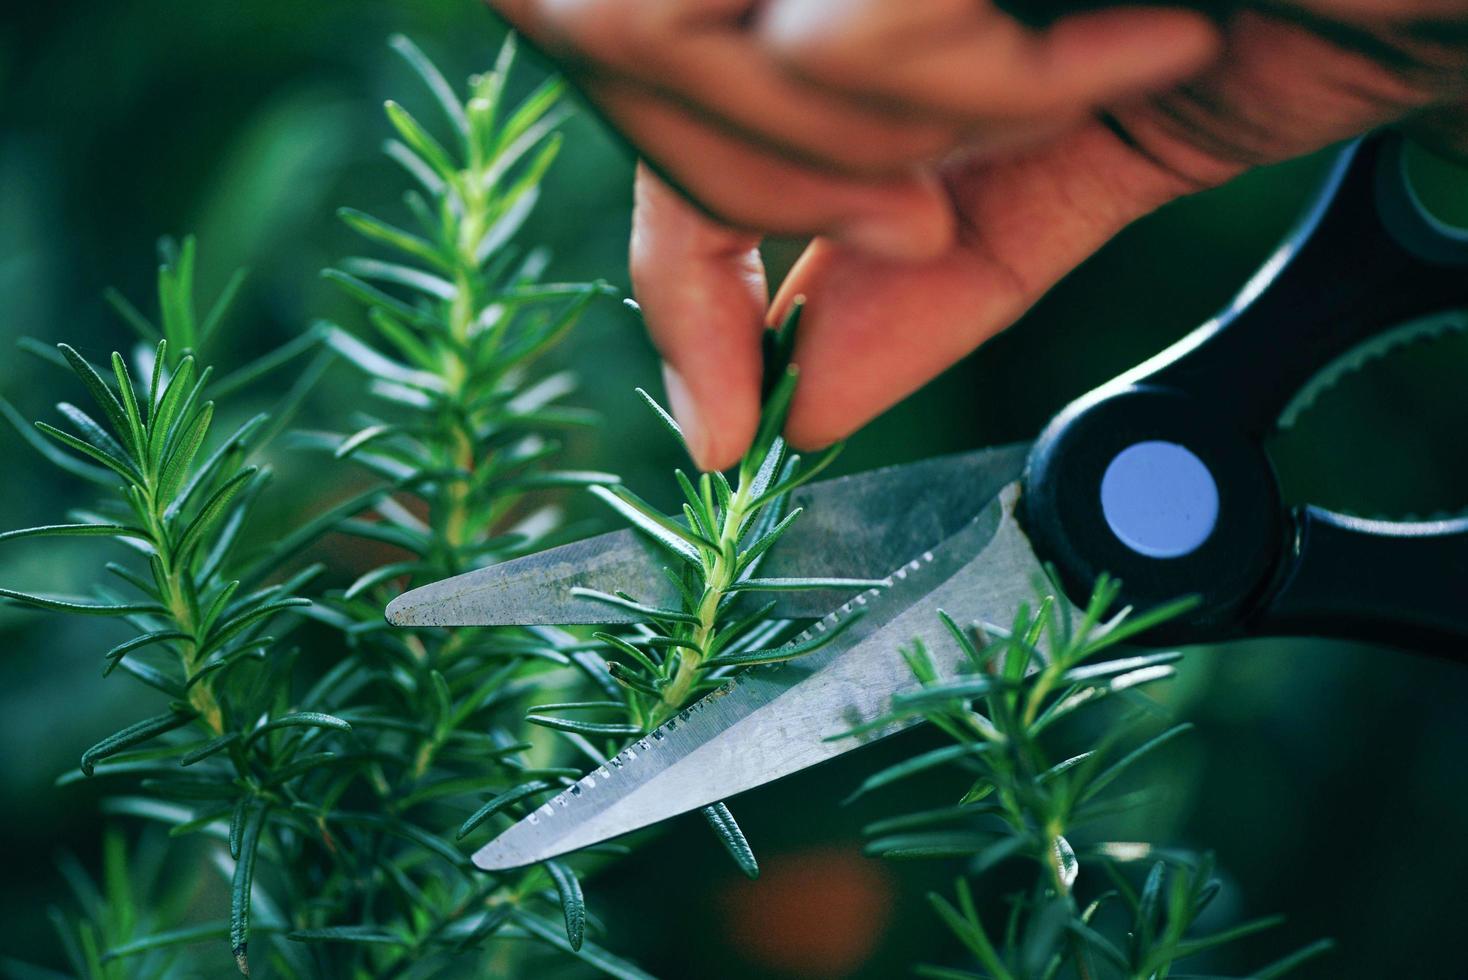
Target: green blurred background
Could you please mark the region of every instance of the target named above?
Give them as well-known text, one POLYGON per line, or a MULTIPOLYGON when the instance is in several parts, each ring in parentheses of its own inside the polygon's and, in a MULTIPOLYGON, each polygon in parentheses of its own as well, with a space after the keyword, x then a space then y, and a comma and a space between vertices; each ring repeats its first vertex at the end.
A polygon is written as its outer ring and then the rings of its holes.
MULTIPOLYGON (((206 297, 240 264, 253 269, 232 333, 243 354, 275 344, 319 317, 351 314, 315 271, 358 248, 332 215, 339 204, 391 211, 403 181, 379 155, 384 97, 421 105, 417 83, 384 43, 395 30, 410 34, 456 79, 488 66, 502 29, 473 1, 258 0, 247 4, 181 4, 167 0, 77 0, 9 9, 0 25, 0 352, 0 391, 31 418, 50 412, 52 374, 12 346, 22 335, 70 342, 94 357, 130 339, 99 298, 113 284, 150 311, 156 237, 197 231, 206 297)), ((1156 839, 1215 849, 1229 882, 1213 921, 1283 911, 1288 924, 1209 968, 1238 971, 1323 935, 1336 937, 1339 952, 1303 975, 1326 977, 1460 977, 1465 969, 1458 929, 1468 857, 1460 839, 1468 797, 1468 670, 1359 644, 1256 642, 1194 651, 1164 698, 1199 730, 1160 758, 1151 774, 1168 792, 1142 823, 1156 839)), ((954 790, 939 780, 843 809, 837 803, 869 770, 933 742, 920 731, 739 799, 734 807, 766 870, 757 886, 740 880, 698 820, 674 822, 660 842, 587 883, 593 910, 608 923, 606 944, 665 977, 899 976, 914 959, 949 959, 954 952, 921 897, 957 872, 940 864, 886 865, 860 857, 859 825, 918 800, 945 800, 954 790)), ((1130 230, 1055 290, 1022 323, 855 438, 841 466, 851 470, 1028 436, 1063 402, 1178 337, 1220 305, 1287 229, 1320 169, 1319 159, 1285 166, 1167 209, 1130 230)), ((52 786, 88 744, 137 716, 136 691, 125 678, 100 679, 102 641, 89 625, 0 607, 0 953, 61 966, 44 910, 66 896, 54 859, 68 850, 93 867, 100 857, 99 789, 52 786)), ((1335 389, 1276 449, 1290 495, 1372 514, 1438 513, 1467 505, 1468 343, 1456 336, 1405 354, 1335 389)), ((581 401, 605 415, 602 433, 575 447, 578 464, 619 470, 634 488, 667 502, 675 456, 631 395, 633 385, 656 385, 655 359, 629 314, 608 303, 588 319, 559 358, 585 378, 581 401)), ((604 277, 624 286, 631 158, 591 120, 577 116, 528 234, 555 247, 552 278, 604 277)), ((0 433, 0 527, 46 523, 83 499, 7 430, 0 433)), ((92 580, 86 550, 15 544, 0 552, 0 585, 67 591, 92 580)), ((280 505, 313 512, 343 490, 282 450, 280 505)), ((341 370, 318 393, 307 419, 338 425, 357 397, 357 379, 341 370)), ((1448 175, 1437 192, 1463 201, 1467 184, 1448 175)), ((329 542, 337 558, 351 565, 348 542, 329 542)), ((233 971, 222 949, 219 977, 233 971)))

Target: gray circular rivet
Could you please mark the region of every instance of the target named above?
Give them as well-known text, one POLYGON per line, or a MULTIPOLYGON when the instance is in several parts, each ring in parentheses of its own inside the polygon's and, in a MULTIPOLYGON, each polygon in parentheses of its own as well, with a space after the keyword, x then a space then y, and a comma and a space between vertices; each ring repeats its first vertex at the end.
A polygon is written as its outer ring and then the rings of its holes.
POLYGON ((1155 558, 1177 558, 1193 552, 1209 537, 1217 522, 1219 507, 1218 487, 1208 467, 1188 448, 1175 443, 1156 440, 1136 443, 1117 454, 1108 466, 1101 481, 1102 512, 1113 534, 1136 553, 1155 558))

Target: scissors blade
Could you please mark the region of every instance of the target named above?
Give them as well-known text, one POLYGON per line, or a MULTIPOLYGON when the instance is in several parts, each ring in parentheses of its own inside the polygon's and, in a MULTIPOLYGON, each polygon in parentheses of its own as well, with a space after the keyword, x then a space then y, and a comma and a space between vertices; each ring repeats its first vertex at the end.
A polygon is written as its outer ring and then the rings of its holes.
MULTIPOLYGON (((825 577, 878 578, 954 533, 1023 468, 1029 444, 1015 444, 870 471, 810 485, 795 492, 793 504, 806 510, 762 565, 761 574, 772 577, 825 577)), ((387 620, 399 626, 556 625, 632 622, 637 616, 572 594, 575 585, 604 592, 627 591, 654 605, 678 605, 680 599, 662 571, 668 561, 630 529, 605 534, 427 585, 397 597, 387 608, 387 620)), ((772 615, 787 619, 818 618, 852 597, 852 592, 826 590, 779 593, 772 615)))
POLYGON ((962 623, 1010 624, 1021 602, 1033 601, 1045 575, 1013 514, 1020 488, 1013 482, 957 534, 893 573, 888 588, 863 593, 811 629, 827 629, 861 609, 861 617, 824 649, 791 662, 752 669, 715 691, 527 815, 473 855, 475 864, 489 871, 519 867, 603 841, 712 803, 831 758, 907 727, 912 721, 897 722, 859 737, 827 739, 889 712, 892 693, 917 685, 898 648, 920 637, 942 674, 955 675, 963 655, 938 618, 940 608, 962 623))

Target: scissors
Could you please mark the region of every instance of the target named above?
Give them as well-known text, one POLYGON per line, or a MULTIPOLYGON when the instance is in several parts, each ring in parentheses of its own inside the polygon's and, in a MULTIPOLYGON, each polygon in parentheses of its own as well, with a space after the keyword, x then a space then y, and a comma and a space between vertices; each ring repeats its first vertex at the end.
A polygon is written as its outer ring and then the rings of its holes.
MULTIPOLYGON (((1434 332, 1468 327, 1468 234, 1440 223, 1421 204, 1408 180, 1400 137, 1376 135, 1342 151, 1300 224, 1222 312, 1171 347, 1064 408, 1032 443, 1001 446, 812 484, 796 493, 804 514, 771 554, 762 575, 887 577, 888 587, 856 593, 784 592, 774 615, 829 630, 861 608, 850 627, 814 654, 743 672, 529 813, 474 855, 476 865, 492 871, 535 863, 713 803, 826 760, 905 727, 900 721, 857 738, 830 738, 889 712, 892 694, 916 684, 898 649, 920 637, 943 672, 956 675, 962 655, 939 621, 940 608, 960 623, 1009 624, 1050 569, 1063 594, 1056 603, 1074 617, 1103 573, 1121 580, 1120 600, 1141 610, 1190 594, 1197 604, 1145 640, 1171 645, 1259 636, 1304 635, 1390 642, 1468 662, 1468 518, 1408 523, 1364 519, 1311 506, 1287 507, 1261 443, 1267 433, 1314 397, 1317 377, 1434 332)), ((397 597, 386 610, 392 624, 418 626, 626 622, 616 609, 573 595, 572 589, 658 589, 662 561, 628 530, 588 539, 426 586, 397 597)))

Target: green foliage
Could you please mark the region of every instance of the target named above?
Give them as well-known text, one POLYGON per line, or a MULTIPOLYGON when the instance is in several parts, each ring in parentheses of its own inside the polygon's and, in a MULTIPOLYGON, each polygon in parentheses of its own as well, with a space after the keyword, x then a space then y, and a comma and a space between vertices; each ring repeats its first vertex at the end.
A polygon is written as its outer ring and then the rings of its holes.
POLYGON ((291 977, 419 975, 494 944, 496 963, 517 962, 547 947, 616 975, 638 976, 637 970, 595 945, 577 870, 565 861, 500 876, 475 873, 445 830, 463 824, 462 836, 517 815, 576 771, 558 757, 581 749, 525 724, 523 702, 537 689, 579 694, 606 674, 572 639, 555 631, 391 630, 381 609, 398 590, 543 547, 559 529, 558 513, 537 503, 548 488, 614 484, 607 474, 556 470, 557 432, 592 420, 558 402, 575 387, 568 376, 537 376, 535 365, 607 286, 536 282, 548 256, 512 245, 557 148, 559 82, 545 82, 517 106, 502 100, 515 49, 507 44, 494 71, 474 78, 464 102, 412 43, 397 37, 392 45, 419 72, 444 114, 450 139, 442 142, 396 103, 386 109, 398 137, 386 149, 421 185, 406 197, 413 232, 357 211, 343 211, 343 221, 394 258, 354 258, 325 274, 363 302, 366 335, 327 323, 221 378, 201 363, 241 279, 203 316, 193 303, 194 243, 168 250, 159 277, 159 326, 115 293, 109 300, 146 343, 132 360, 113 354, 107 377, 69 346, 24 345, 76 375, 94 407, 58 406, 67 426, 23 427, 29 441, 68 472, 114 491, 109 499, 58 524, 12 532, 0 540, 47 536, 116 541, 135 559, 106 566, 118 580, 77 597, 2 590, 5 599, 44 610, 116 618, 129 633, 104 656, 104 672, 120 669, 167 695, 167 709, 99 740, 63 780, 125 778, 142 792, 110 801, 113 812, 167 824, 172 837, 199 835, 216 847, 230 897, 227 915, 206 923, 109 933, 91 908, 83 928, 110 978, 160 966, 155 952, 209 939, 227 943, 241 971, 291 977), (295 447, 325 454, 327 466, 365 470, 367 486, 292 528, 251 529, 249 517, 270 476, 253 458, 283 429, 323 369, 332 361, 355 367, 380 411, 356 417, 350 432, 297 432, 295 447), (301 598, 321 569, 300 566, 299 554, 328 531, 388 545, 397 555, 348 585, 301 598), (284 404, 216 437, 212 423, 232 395, 314 352, 284 404), (544 912, 564 921, 557 935, 544 912))
MULTIPOLYGON (((92 879, 71 855, 62 856, 60 868, 82 916, 71 919, 55 908, 50 917, 72 976, 86 980, 178 980, 194 975, 175 947, 200 940, 223 938, 215 926, 193 927, 180 925, 189 897, 185 890, 169 883, 166 841, 156 834, 145 835, 131 851, 122 833, 113 828, 103 835, 101 881, 92 879)), ((0 956, 0 971, 19 980, 54 980, 57 975, 0 956)))
POLYGON ((313 947, 318 963, 392 976, 426 960, 492 943, 546 900, 561 908, 568 950, 583 951, 586 912, 575 870, 563 863, 494 877, 468 872, 461 851, 442 840, 443 829, 462 824, 460 840, 493 821, 521 815, 537 795, 560 786, 568 769, 531 763, 516 703, 535 688, 577 684, 565 637, 508 630, 393 630, 383 624, 382 607, 398 591, 547 546, 559 529, 555 510, 534 506, 534 497, 548 488, 608 482, 609 475, 554 469, 560 429, 589 424, 587 415, 556 403, 575 387, 568 376, 536 377, 531 369, 608 286, 535 282, 548 257, 541 249, 522 254, 511 242, 537 200, 539 182, 559 147, 558 80, 544 83, 516 107, 502 102, 515 51, 508 42, 494 70, 471 80, 469 97, 462 104, 426 57, 401 36, 392 45, 420 75, 439 104, 450 138, 442 143, 403 108, 390 102, 386 113, 398 136, 385 149, 420 185, 404 198, 417 227, 410 231, 358 211, 343 210, 343 221, 394 258, 352 258, 325 274, 363 302, 370 333, 360 337, 334 325, 322 325, 329 347, 359 371, 381 411, 358 416, 350 433, 304 433, 297 444, 358 466, 380 482, 324 518, 336 531, 391 545, 402 557, 367 572, 323 603, 322 619, 341 630, 351 652, 321 689, 328 711, 351 701, 350 721, 373 728, 373 755, 342 776, 315 815, 320 822, 346 822, 350 852, 373 855, 380 868, 359 894, 313 913, 291 937, 313 947), (339 802, 366 791, 366 806, 343 815, 339 802))
MULTIPOLYGON (((892 712, 861 727, 865 730, 918 716, 950 735, 953 743, 872 774, 852 797, 879 790, 923 772, 954 771, 965 787, 956 804, 884 819, 867 826, 867 854, 893 859, 963 859, 971 877, 957 880, 955 899, 930 893, 932 907, 983 971, 942 967, 919 967, 919 975, 947 980, 1075 977, 1156 980, 1169 976, 1176 962, 1275 925, 1280 919, 1260 919, 1200 937, 1194 927, 1222 885, 1212 876, 1214 859, 1145 842, 1107 840, 1104 822, 1151 802, 1145 789, 1119 793, 1115 789, 1139 762, 1193 727, 1181 723, 1150 735, 1160 709, 1139 690, 1173 676, 1177 653, 1151 653, 1098 660, 1102 653, 1181 611, 1186 601, 1136 616, 1127 609, 1109 616, 1118 584, 1103 578, 1076 624, 1047 596, 1033 612, 1023 607, 1009 630, 941 619, 964 656, 960 676, 942 679, 921 640, 902 651, 920 686, 894 696, 892 712), (1006 862, 1024 861, 1036 870, 1029 888, 1004 896, 1011 911, 1001 927, 981 920, 971 881, 1006 862), (1083 867, 1101 869, 1111 887, 1084 901, 1077 893, 1083 867), (1083 724, 1105 703, 1123 707, 1098 727, 1083 724), (1139 888, 1130 877, 1128 867, 1152 861, 1139 888)), ((1276 977, 1330 946, 1319 942, 1249 976, 1276 977)))
MULTIPOLYGON (((116 582, 94 584, 90 595, 76 599, 0 589, 13 602, 45 610, 115 618, 131 634, 104 655, 104 675, 119 669, 167 696, 169 709, 105 737, 83 753, 78 771, 86 777, 124 773, 136 777, 155 799, 181 804, 179 825, 194 833, 232 813, 244 832, 231 834, 230 858, 234 861, 230 943, 244 970, 252 872, 266 819, 281 836, 308 829, 291 808, 308 787, 312 769, 302 762, 334 758, 337 742, 320 728, 347 735, 351 725, 337 717, 293 712, 289 678, 298 651, 287 643, 309 601, 296 595, 320 570, 311 566, 265 584, 265 570, 241 551, 242 530, 270 474, 250 458, 292 413, 324 362, 319 357, 273 416, 257 414, 221 438, 211 437, 216 395, 230 391, 197 361, 219 327, 239 277, 200 322, 194 306, 194 241, 175 248, 166 242, 159 277, 160 317, 157 327, 117 296, 112 300, 143 339, 132 368, 119 352, 110 357, 110 380, 69 345, 59 344, 57 361, 75 374, 94 406, 92 414, 68 402, 57 405, 70 430, 38 422, 37 429, 75 457, 67 468, 112 490, 91 509, 73 513, 74 523, 11 531, 5 538, 56 536, 112 539, 132 552, 133 561, 105 563, 116 582), (286 732, 309 718, 315 731, 286 732)), ((265 358, 277 367, 318 345, 319 336, 265 358)), ((259 363, 240 369, 244 376, 259 375, 259 363)))

